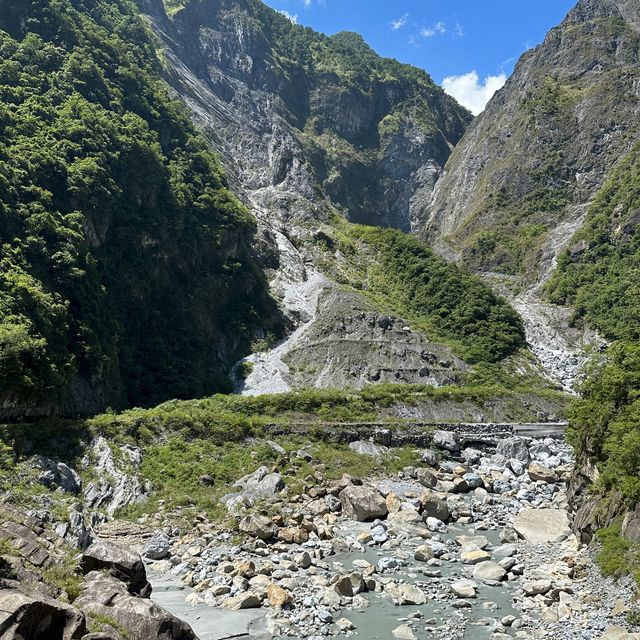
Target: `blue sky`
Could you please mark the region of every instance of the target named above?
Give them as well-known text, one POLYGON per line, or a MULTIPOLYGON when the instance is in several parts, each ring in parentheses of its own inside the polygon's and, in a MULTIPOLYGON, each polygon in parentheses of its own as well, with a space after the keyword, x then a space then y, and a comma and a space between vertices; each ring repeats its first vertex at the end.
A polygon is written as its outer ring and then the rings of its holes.
POLYGON ((266 0, 267 4, 288 14, 299 23, 330 35, 341 30, 357 31, 379 53, 426 69, 438 83, 476 113, 481 110, 492 93, 503 84, 518 58, 525 50, 540 43, 549 29, 560 22, 577 0, 296 0, 266 0))

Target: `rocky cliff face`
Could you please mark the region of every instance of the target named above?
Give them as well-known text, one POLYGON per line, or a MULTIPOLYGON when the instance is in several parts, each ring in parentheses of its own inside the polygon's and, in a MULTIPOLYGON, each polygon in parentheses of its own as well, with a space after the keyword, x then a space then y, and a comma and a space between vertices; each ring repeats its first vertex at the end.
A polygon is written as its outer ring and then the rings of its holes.
POLYGON ((419 202, 428 196, 453 146, 458 142, 472 116, 450 98, 422 71, 377 56, 358 35, 344 32, 329 38, 293 23, 256 0, 197 0, 167 19, 159 3, 148 3, 143 7, 152 15, 156 28, 167 46, 170 82, 194 113, 213 142, 228 171, 256 205, 269 210, 271 218, 300 221, 324 219, 334 207, 355 221, 408 229, 419 202))
MULTIPOLYGON (((534 281, 544 277, 539 268, 540 258, 549 244, 562 245, 552 234, 564 224, 560 240, 566 242, 579 226, 586 206, 618 159, 630 149, 640 132, 639 120, 640 72, 640 3, 633 0, 582 0, 561 24, 549 33, 542 45, 524 54, 511 78, 472 125, 452 156, 431 200, 424 207, 421 231, 429 239, 475 268, 513 274, 525 272, 534 281)), ((550 262, 543 260, 543 272, 550 262)))

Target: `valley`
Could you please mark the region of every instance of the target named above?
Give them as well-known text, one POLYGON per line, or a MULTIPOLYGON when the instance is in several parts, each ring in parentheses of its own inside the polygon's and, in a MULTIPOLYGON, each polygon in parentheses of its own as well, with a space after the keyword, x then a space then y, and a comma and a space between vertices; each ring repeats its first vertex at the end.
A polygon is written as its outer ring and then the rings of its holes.
POLYGON ((323 35, 256 0, 6 0, 0 3, 0 640, 296 640, 335 637, 389 640, 632 640, 640 637, 640 170, 639 140, 640 4, 637 0, 581 0, 540 45, 524 53, 504 86, 475 118, 423 70, 378 55, 357 32, 323 35))

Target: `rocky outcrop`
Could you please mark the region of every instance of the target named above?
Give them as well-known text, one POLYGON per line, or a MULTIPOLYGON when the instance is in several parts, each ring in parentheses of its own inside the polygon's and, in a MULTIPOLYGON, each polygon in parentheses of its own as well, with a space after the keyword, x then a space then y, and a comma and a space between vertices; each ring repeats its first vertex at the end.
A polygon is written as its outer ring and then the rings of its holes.
POLYGON ((500 269, 513 272, 519 268, 515 235, 540 226, 522 249, 526 264, 536 277, 537 253, 546 234, 563 224, 580 221, 584 207, 618 159, 628 151, 639 133, 638 101, 631 97, 636 92, 640 66, 637 44, 639 35, 638 6, 634 0, 581 0, 560 26, 550 31, 542 45, 529 51, 520 59, 512 76, 471 126, 452 156, 430 202, 425 207, 423 228, 424 235, 443 246, 447 244, 473 266, 488 270, 500 269))
POLYGON ((106 571, 120 582, 126 584, 130 593, 143 597, 148 597, 151 593, 151 586, 146 578, 146 573, 144 565, 139 555, 110 543, 103 541, 97 541, 82 553, 81 566, 84 573, 88 574, 95 571, 106 571))
POLYGON ((330 38, 294 24, 262 3, 245 0, 210 0, 190 4, 167 20, 158 2, 146 6, 167 48, 168 79, 212 140, 235 186, 248 193, 253 204, 275 218, 299 222, 326 218, 333 206, 344 210, 351 220, 408 229, 418 200, 416 194, 428 195, 453 146, 459 139, 472 116, 450 98, 424 73, 378 57, 357 34, 341 33, 330 38), (349 81, 344 74, 345 66, 352 70, 349 81))
POLYGON ((197 640, 190 626, 185 622, 177 618, 149 599, 132 595, 126 585, 111 575, 106 575, 98 571, 92 571, 86 576, 83 591, 74 602, 74 606, 89 616, 100 616, 114 621, 125 630, 130 640, 147 640, 151 638, 162 640, 197 640))

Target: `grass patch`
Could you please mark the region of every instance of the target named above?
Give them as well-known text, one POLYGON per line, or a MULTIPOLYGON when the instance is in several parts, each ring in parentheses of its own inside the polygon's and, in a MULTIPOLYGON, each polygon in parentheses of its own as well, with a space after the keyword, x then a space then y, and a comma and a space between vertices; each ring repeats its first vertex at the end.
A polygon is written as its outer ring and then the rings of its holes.
POLYGON ((42 573, 42 579, 45 584, 51 588, 66 594, 66 599, 71 603, 79 596, 82 590, 83 579, 75 555, 70 551, 67 556, 60 562, 45 569, 42 573))
POLYGON ((597 532, 597 538, 603 546, 597 555, 596 560, 603 575, 617 579, 627 575, 632 575, 638 585, 640 585, 640 545, 622 537, 620 526, 616 524, 603 529, 597 532))

